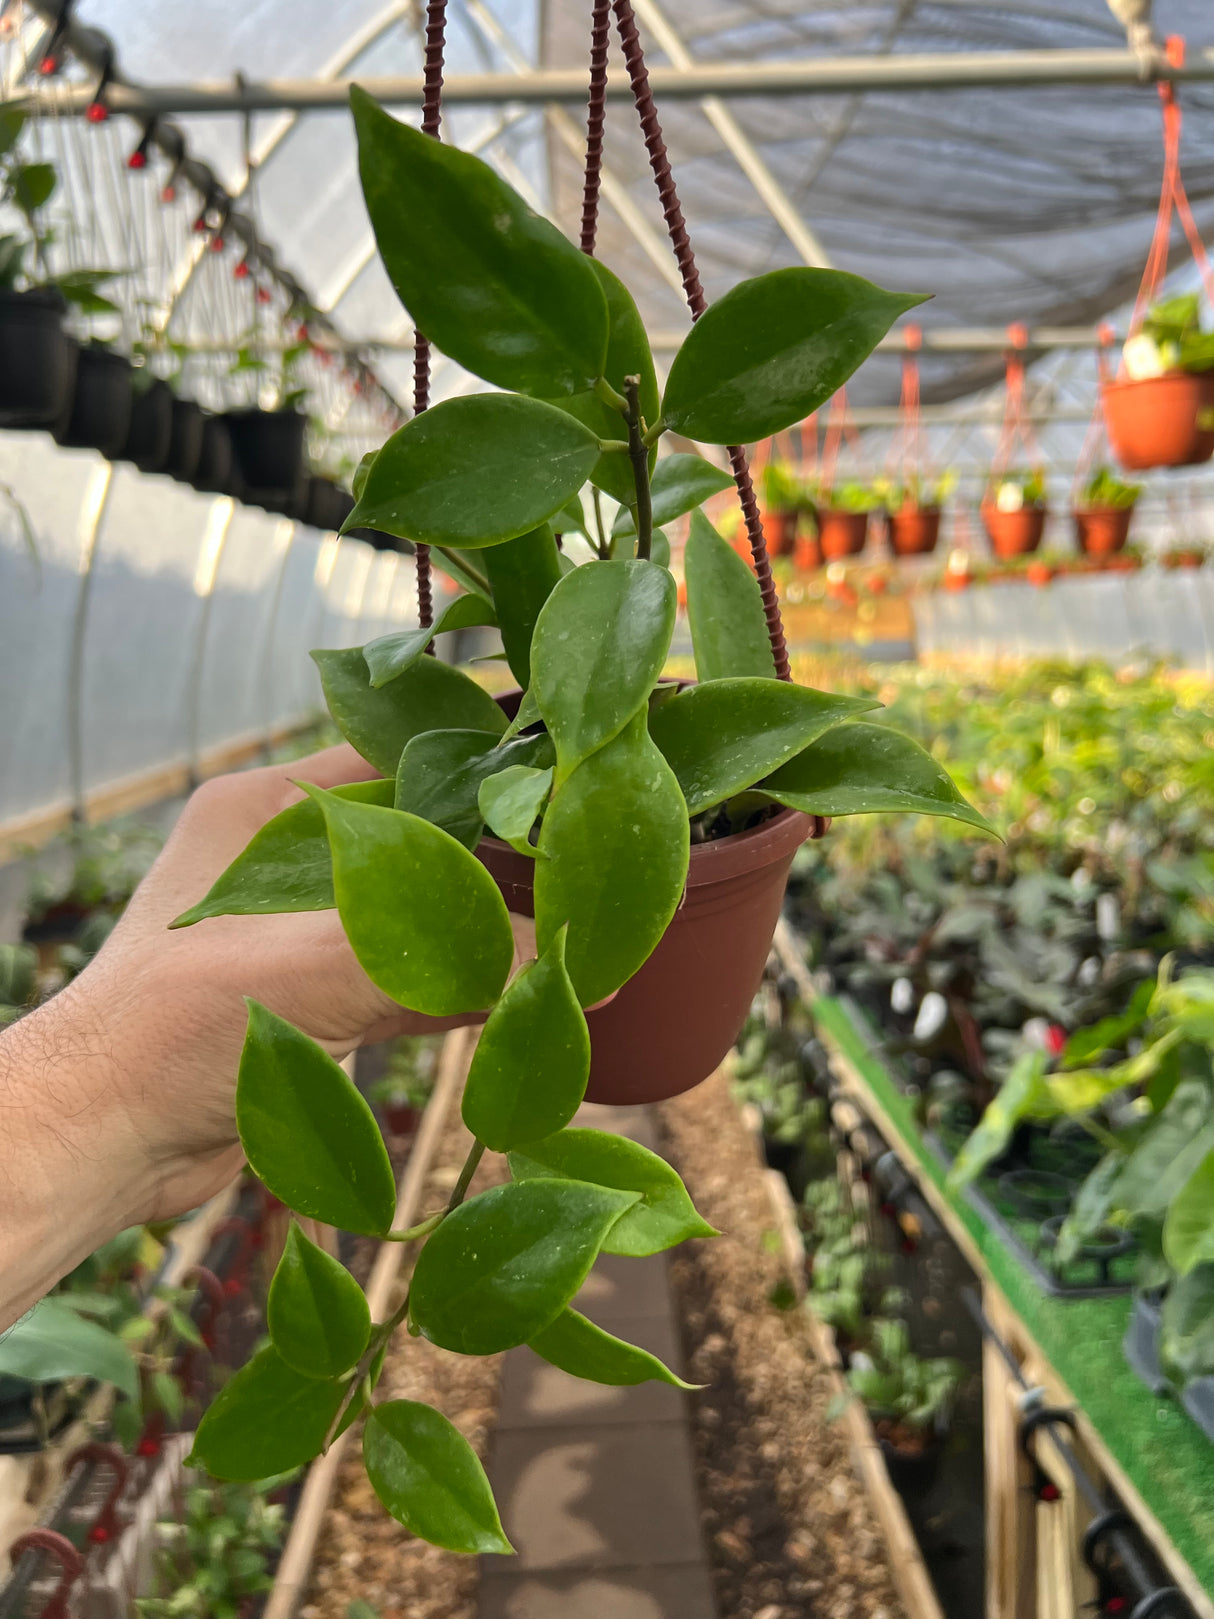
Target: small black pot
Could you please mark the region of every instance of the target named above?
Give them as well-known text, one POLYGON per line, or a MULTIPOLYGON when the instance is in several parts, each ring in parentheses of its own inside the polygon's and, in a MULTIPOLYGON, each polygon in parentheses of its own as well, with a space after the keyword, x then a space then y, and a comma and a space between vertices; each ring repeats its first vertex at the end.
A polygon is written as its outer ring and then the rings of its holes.
POLYGON ((356 503, 352 494, 342 488, 334 486, 334 528, 338 531, 355 508, 356 503))
POLYGON ((133 396, 130 425, 125 443, 115 459, 132 462, 139 470, 151 473, 163 471, 168 463, 172 444, 174 396, 168 382, 156 380, 142 391, 136 391, 133 396))
POLYGON ((925 1449, 919 1452, 910 1453, 900 1449, 881 1433, 876 1433, 877 1441, 883 1455, 892 1483, 904 1497, 920 1497, 934 1481, 940 1465, 942 1445, 939 1436, 934 1434, 925 1449))
POLYGON ((268 412, 255 409, 228 413, 227 417, 235 457, 250 500, 271 510, 283 510, 302 493, 301 482, 307 475, 304 454, 306 416, 296 411, 268 412))
POLYGON ((227 494, 232 493, 232 479, 234 468, 234 458, 230 432, 224 416, 203 415, 200 452, 194 474, 189 480, 198 491, 206 493, 227 494))
POLYGON ((0 429, 34 429, 51 427, 62 417, 72 397, 78 348, 62 329, 62 316, 66 307, 61 295, 53 289, 38 288, 25 291, 0 290, 0 429))
POLYGON ((132 368, 125 357, 101 346, 82 345, 79 350, 74 391, 70 404, 52 429, 52 435, 61 446, 71 448, 91 448, 110 458, 116 457, 125 445, 130 426, 133 402, 132 368))
POLYGON ((170 449, 163 470, 176 479, 185 482, 191 481, 197 470, 202 448, 205 415, 195 402, 174 398, 172 403, 170 449))
POLYGON ((353 506, 352 500, 332 481, 323 477, 314 476, 309 479, 307 503, 300 520, 322 531, 333 532, 337 531, 353 506))

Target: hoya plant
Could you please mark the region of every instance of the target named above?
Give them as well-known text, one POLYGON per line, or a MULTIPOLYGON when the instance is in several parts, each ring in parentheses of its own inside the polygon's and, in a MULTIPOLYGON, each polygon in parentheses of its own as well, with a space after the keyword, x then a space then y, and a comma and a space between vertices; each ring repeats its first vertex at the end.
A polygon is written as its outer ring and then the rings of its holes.
POLYGON ((434 1016, 487 1013, 461 1103, 474 1144, 449 1202, 409 1231, 393 1230, 395 1187, 385 1147, 364 1100, 322 1049, 263 1005, 251 1004, 237 1091, 237 1124, 251 1167, 292 1210, 350 1231, 420 1244, 407 1297, 377 1323, 352 1277, 294 1226, 268 1296, 269 1343, 227 1384, 197 1431, 195 1460, 223 1479, 254 1479, 304 1464, 361 1415, 366 1469, 385 1507, 415 1534, 463 1553, 509 1550, 487 1482, 473 1451, 439 1412, 411 1400, 375 1401, 385 1349, 400 1328, 460 1354, 489 1355, 523 1344, 564 1370, 605 1384, 678 1379, 653 1356, 597 1328, 571 1305, 599 1252, 640 1257, 710 1233, 672 1168, 635 1143, 571 1124, 586 1092, 593 1054, 586 1015, 640 971, 677 914, 700 845, 744 838, 794 811, 825 816, 898 808, 981 821, 920 746, 858 716, 878 705, 778 679, 759 584, 697 507, 728 482, 704 456, 656 453, 664 433, 727 448, 762 439, 815 411, 846 379, 900 313, 920 301, 839 272, 787 268, 740 284, 706 310, 675 356, 662 391, 634 300, 608 268, 582 253, 479 160, 397 123, 357 88, 353 93, 363 190, 385 267, 418 331, 492 391, 452 398, 414 417, 361 469, 348 528, 370 527, 437 549, 464 590, 433 625, 314 655, 333 720, 381 779, 308 795, 269 823, 179 926, 217 915, 333 908, 369 977, 399 1003, 434 1016), (519 693, 501 704, 464 673, 426 654, 435 636, 472 625, 497 625, 519 693), (660 539, 661 526, 691 513, 686 586, 698 684, 663 683, 677 600, 660 539), (501 848, 531 871, 538 957, 512 978, 514 940, 505 899, 479 853, 501 848), (576 567, 554 537, 580 527, 598 492, 620 506, 612 526, 591 524, 588 560, 576 567), (486 1150, 507 1155, 510 1180, 470 1197, 472 1175, 486 1150))

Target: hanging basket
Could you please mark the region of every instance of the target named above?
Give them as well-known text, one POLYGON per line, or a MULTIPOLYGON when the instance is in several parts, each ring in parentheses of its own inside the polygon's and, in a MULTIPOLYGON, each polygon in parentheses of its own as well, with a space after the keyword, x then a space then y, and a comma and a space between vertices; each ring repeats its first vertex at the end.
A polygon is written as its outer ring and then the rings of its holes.
POLYGON ((91 448, 110 458, 116 457, 126 441, 130 426, 133 402, 132 368, 126 358, 105 347, 85 345, 80 347, 77 360, 75 384, 70 403, 51 431, 56 442, 65 448, 91 448))
POLYGON ((930 554, 935 551, 939 538, 942 513, 939 507, 904 506, 900 510, 889 512, 888 519, 890 544, 896 555, 903 556, 930 554))
POLYGON ((300 520, 321 531, 335 531, 344 519, 347 509, 339 498, 343 493, 330 479, 314 475, 309 478, 300 516, 300 520))
POLYGON ((306 493, 301 484, 306 475, 304 448, 306 416, 293 410, 274 412, 253 409, 229 413, 227 417, 237 464, 251 501, 272 510, 286 511, 306 493))
POLYGON ((130 422, 126 440, 115 459, 132 462, 140 471, 152 473, 166 470, 172 448, 174 396, 168 382, 155 380, 142 390, 134 392, 130 422))
POLYGON ((818 540, 824 559, 829 562, 841 560, 864 552, 870 513, 866 511, 848 511, 826 508, 817 510, 818 540))
POLYGON ((1027 505, 1015 511, 1001 511, 994 503, 987 501, 981 505, 981 518, 993 552, 999 559, 1009 559, 1034 552, 1039 548, 1043 534, 1047 512, 1044 507, 1027 505))
POLYGON ((61 327, 65 304, 59 293, 49 288, 25 291, 0 290, 0 429, 34 429, 52 427, 63 415, 72 399, 78 348, 61 327))
POLYGON ((174 398, 171 407, 171 424, 169 453, 163 470, 179 481, 188 482, 192 480, 197 470, 202 450, 204 423, 204 414, 196 402, 174 398))
POLYGON ((204 493, 232 494, 234 474, 236 470, 231 438, 226 419, 222 416, 203 414, 199 455, 194 473, 190 480, 194 488, 204 493))
POLYGON ((1134 508, 1093 507, 1073 511, 1073 518, 1078 549, 1086 555, 1095 558, 1105 558, 1123 550, 1127 542, 1134 508))
POLYGON ((1117 379, 1106 382, 1101 393, 1110 442, 1119 461, 1128 470, 1144 470, 1157 467, 1195 465, 1208 461, 1214 453, 1214 373, 1173 373, 1141 380, 1117 379))

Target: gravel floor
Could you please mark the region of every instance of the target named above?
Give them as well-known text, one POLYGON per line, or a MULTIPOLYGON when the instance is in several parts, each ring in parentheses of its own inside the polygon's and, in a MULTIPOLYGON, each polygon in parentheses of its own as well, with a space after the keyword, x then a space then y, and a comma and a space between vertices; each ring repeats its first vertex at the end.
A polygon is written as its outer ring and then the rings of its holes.
MULTIPOLYGON (((341 1465, 335 1497, 319 1543, 313 1582, 301 1619, 346 1619, 348 1605, 357 1598, 371 1605, 381 1619, 475 1619, 478 1560, 442 1551, 412 1537, 383 1510, 365 1476, 359 1447, 351 1446, 341 1465)), ((473 1358, 458 1356, 401 1332, 393 1341, 378 1390, 382 1398, 407 1398, 432 1403, 454 1422, 482 1457, 496 1419, 501 1357, 473 1358)), ((420 1205, 424 1212, 438 1208, 450 1194, 471 1140, 454 1109, 420 1205)), ((472 1184, 474 1192, 505 1179, 505 1160, 489 1154, 472 1184)))
POLYGON ((693 1429, 699 1473, 702 1519, 721 1619, 904 1619, 867 1495, 854 1475, 844 1434, 825 1419, 832 1391, 814 1360, 797 1312, 778 1311, 768 1300, 780 1277, 771 1212, 752 1144, 721 1076, 659 1110, 665 1151, 683 1176, 698 1208, 725 1236, 676 1249, 671 1263, 689 1380, 707 1385, 694 1399, 693 1429))

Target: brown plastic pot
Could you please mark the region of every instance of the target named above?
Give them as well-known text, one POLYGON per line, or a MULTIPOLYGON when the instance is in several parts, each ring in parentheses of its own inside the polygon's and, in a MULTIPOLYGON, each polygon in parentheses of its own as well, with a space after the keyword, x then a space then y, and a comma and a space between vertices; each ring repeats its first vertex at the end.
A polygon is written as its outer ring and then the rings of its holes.
POLYGON ((1025 505, 1016 511, 1002 512, 993 502, 983 502, 981 508, 982 521, 994 554, 1002 560, 1028 554, 1037 550, 1041 542, 1047 513, 1045 508, 1025 505))
POLYGON ((824 508, 817 511, 818 536, 822 554, 827 561, 839 561, 848 556, 861 554, 865 545, 869 515, 867 511, 846 511, 824 508))
POLYGON ((796 569, 803 571, 811 571, 821 566, 822 558, 820 547, 816 538, 808 533, 798 536, 795 547, 794 562, 796 569))
POLYGON ((1087 556, 1105 558, 1124 549, 1127 542, 1133 508, 1094 507, 1085 509, 1076 509, 1073 513, 1077 545, 1087 556))
POLYGON ((769 510, 764 509, 761 517, 765 545, 769 557, 778 557, 792 553, 796 541, 797 511, 769 510))
POLYGON ((1190 550, 1179 549, 1163 554, 1160 559, 1162 566, 1169 569, 1195 569, 1203 566, 1205 559, 1205 551, 1195 548, 1190 550))
POLYGON ((1201 464, 1214 456, 1214 426, 1202 426, 1202 415, 1214 408, 1214 373, 1173 372, 1159 377, 1139 380, 1115 379, 1105 384, 1101 393, 1109 438, 1117 459, 1130 471, 1156 467, 1201 464))
MULTIPOLYGON (((810 834, 811 817, 788 809, 755 829, 692 848, 684 900, 655 951, 610 1003, 587 1013, 593 1054, 586 1100, 620 1106, 654 1102, 688 1091, 712 1074, 735 1043, 761 981, 794 853, 810 834)), ((487 836, 475 852, 497 882, 511 912, 534 915, 534 860, 487 836)))
POLYGON ((920 507, 909 505, 888 514, 890 544, 895 553, 902 556, 928 554, 934 551, 938 542, 942 514, 939 507, 920 507))

